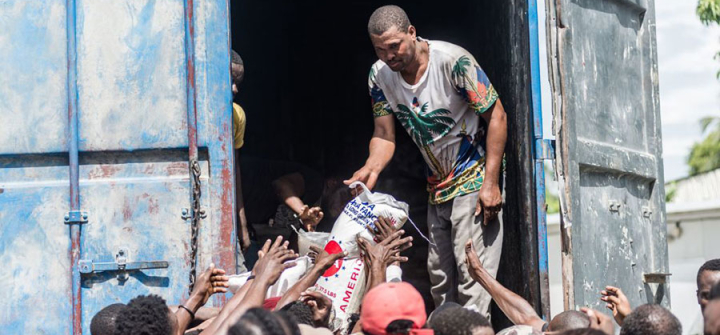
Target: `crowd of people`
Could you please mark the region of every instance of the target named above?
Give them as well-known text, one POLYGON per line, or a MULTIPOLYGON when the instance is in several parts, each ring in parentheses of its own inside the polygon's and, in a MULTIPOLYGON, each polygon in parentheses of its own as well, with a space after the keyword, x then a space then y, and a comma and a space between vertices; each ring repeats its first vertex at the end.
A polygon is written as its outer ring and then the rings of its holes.
MULTIPOLYGON (((137 296, 126 304, 109 305, 94 316, 90 327, 93 335, 171 335, 194 334, 268 335, 325 334, 418 334, 457 335, 496 334, 490 319, 490 305, 492 300, 515 326, 501 330, 497 334, 558 334, 615 335, 617 327, 622 335, 680 335, 683 327, 667 308, 654 304, 631 306, 623 291, 612 283, 597 295, 611 313, 585 308, 565 311, 548 320, 541 318, 531 304, 496 280, 503 242, 504 150, 507 137, 507 120, 499 95, 473 56, 461 47, 445 42, 420 38, 401 7, 385 5, 371 15, 367 29, 378 59, 371 69, 368 81, 375 127, 366 164, 345 181, 346 186, 360 182, 372 190, 382 170, 388 165, 395 151, 395 118, 401 123, 420 150, 428 166, 428 271, 434 305, 429 316, 421 293, 398 275, 389 275, 388 268, 409 260, 402 253, 413 246, 412 237, 382 217, 367 227, 374 239, 356 238, 364 274, 354 285, 363 286, 360 305, 347 316, 338 316, 330 296, 316 289, 319 278, 349 255, 347 249, 312 246, 308 255, 312 262, 303 275, 278 296, 270 296, 269 289, 300 256, 297 244, 280 235, 254 248, 250 221, 299 222, 309 232, 331 218, 337 217, 349 199, 349 191, 340 180, 320 182, 313 172, 296 165, 253 161, 236 151, 237 167, 239 222, 239 250, 245 250, 245 262, 236 271, 250 270, 246 280, 221 307, 204 307, 212 295, 228 293, 230 279, 224 270, 212 265, 196 279, 193 291, 182 305, 170 306, 158 295, 137 296), (278 206, 286 209, 286 214, 276 215, 278 206)), ((710 260, 697 272, 697 297, 705 318, 705 335, 720 335, 720 259, 710 260)), ((244 145, 245 113, 237 103, 233 106, 235 150, 244 145)), ((244 73, 244 63, 234 51, 231 70, 235 95, 244 73)))
MULTIPOLYGON (((404 230, 391 230, 386 224, 376 243, 359 238, 358 242, 367 270, 367 292, 363 298, 359 313, 351 315, 348 329, 330 330, 334 315, 330 299, 312 288, 320 276, 338 260, 348 255, 344 252, 332 254, 314 246, 310 255, 314 264, 302 278, 279 297, 267 298, 268 288, 276 282, 284 270, 294 265, 293 260, 299 256, 280 235, 275 241, 267 240, 259 253, 251 277, 221 308, 203 308, 213 294, 227 292, 228 278, 224 271, 211 265, 198 279, 192 293, 183 305, 169 307, 163 298, 156 295, 139 296, 126 303, 107 306, 93 317, 90 328, 92 335, 142 335, 222 334, 239 335, 357 334, 375 335, 398 334, 474 335, 496 334, 489 320, 475 308, 464 307, 454 302, 448 302, 439 306, 428 316, 422 295, 408 282, 386 281, 386 269, 389 264, 408 260, 400 254, 412 246, 412 237, 403 237, 404 230)), ((465 247, 465 261, 474 280, 489 292, 496 304, 515 326, 499 331, 499 335, 559 334, 614 335, 618 326, 622 335, 679 335, 683 332, 679 320, 668 310, 660 305, 650 304, 632 307, 621 289, 611 286, 599 293, 599 299, 605 302, 613 317, 589 308, 565 311, 548 320, 543 320, 526 300, 504 287, 489 274, 479 259, 472 242, 468 241, 465 247)), ((697 277, 697 298, 705 319, 705 335, 720 335, 720 258, 706 262, 699 270, 697 277)))

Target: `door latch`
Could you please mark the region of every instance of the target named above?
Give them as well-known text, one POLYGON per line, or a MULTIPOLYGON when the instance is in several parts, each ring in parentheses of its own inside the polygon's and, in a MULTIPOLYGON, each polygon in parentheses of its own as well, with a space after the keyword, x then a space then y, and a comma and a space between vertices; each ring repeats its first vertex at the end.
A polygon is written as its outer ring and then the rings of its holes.
POLYGON ((150 261, 128 262, 128 254, 126 249, 120 249, 116 255, 116 262, 95 262, 92 260, 79 260, 79 273, 86 274, 110 271, 119 271, 123 272, 128 271, 148 269, 153 269, 168 268, 170 264, 166 261, 150 261))

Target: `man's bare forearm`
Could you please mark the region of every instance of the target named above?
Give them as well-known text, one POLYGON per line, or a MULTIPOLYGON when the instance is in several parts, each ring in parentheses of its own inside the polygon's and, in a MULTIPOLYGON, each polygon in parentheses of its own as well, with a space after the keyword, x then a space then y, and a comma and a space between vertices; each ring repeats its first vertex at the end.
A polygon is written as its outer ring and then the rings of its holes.
POLYGON ((386 266, 382 264, 372 264, 370 267, 370 275, 368 285, 366 291, 370 291, 374 287, 386 282, 386 266))
POLYGON ((545 322, 539 317, 533 307, 524 299, 501 284, 483 268, 474 272, 472 277, 476 279, 490 294, 492 298, 503 312, 514 324, 530 326, 541 332, 545 322))
POLYGON ((486 119, 488 126, 488 130, 486 142, 486 149, 485 176, 484 183, 490 186, 495 186, 499 185, 499 178, 507 137, 507 117, 499 98, 491 108, 489 119, 486 119))
POLYGON ((300 197, 302 197, 305 191, 305 183, 303 177, 300 173, 293 173, 291 174, 285 175, 273 181, 272 185, 276 194, 278 199, 282 201, 286 205, 295 212, 299 214, 302 212, 302 209, 305 204, 300 197))
POLYGON ((324 271, 316 267, 313 267, 310 272, 309 272, 290 288, 282 297, 278 302, 274 310, 278 310, 290 303, 299 299, 302 292, 313 286, 322 275, 324 271))
POLYGON ((365 166, 369 168, 376 173, 380 173, 385 168, 392 158, 395 148, 394 135, 391 139, 385 136, 373 136, 370 142, 369 149, 369 156, 366 162, 365 166))
POLYGON ((250 279, 239 289, 235 293, 227 302, 223 307, 210 325, 200 334, 209 335, 214 334, 219 328, 231 313, 231 312, 237 308, 240 304, 251 287, 254 279, 250 279))

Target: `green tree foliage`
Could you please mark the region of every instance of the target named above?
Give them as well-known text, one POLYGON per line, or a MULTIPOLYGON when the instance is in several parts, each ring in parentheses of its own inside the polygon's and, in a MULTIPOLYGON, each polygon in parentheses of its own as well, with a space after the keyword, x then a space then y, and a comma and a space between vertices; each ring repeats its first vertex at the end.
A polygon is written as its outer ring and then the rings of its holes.
MULTIPOLYGON (((696 10, 696 13, 702 23, 706 25, 716 24, 720 24, 720 0, 699 0, 696 10)), ((717 52, 714 57, 715 60, 720 60, 720 52, 717 52)), ((716 78, 720 79, 720 70, 716 72, 716 78)))
POLYGON ((709 25, 713 23, 720 24, 720 0, 699 0, 697 5, 696 12, 702 23, 706 25, 709 25))
POLYGON ((695 175, 720 168, 720 117, 704 117, 700 122, 704 134, 706 134, 703 140, 694 144, 688 158, 688 164, 690 168, 690 176, 695 175))

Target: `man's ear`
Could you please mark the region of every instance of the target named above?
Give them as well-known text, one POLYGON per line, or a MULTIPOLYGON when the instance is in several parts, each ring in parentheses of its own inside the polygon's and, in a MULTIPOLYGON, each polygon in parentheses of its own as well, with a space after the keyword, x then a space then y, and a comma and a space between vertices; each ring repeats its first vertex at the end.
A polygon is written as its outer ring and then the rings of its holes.
POLYGON ((416 39, 416 29, 413 25, 409 25, 407 33, 412 36, 411 37, 412 40, 416 39))

